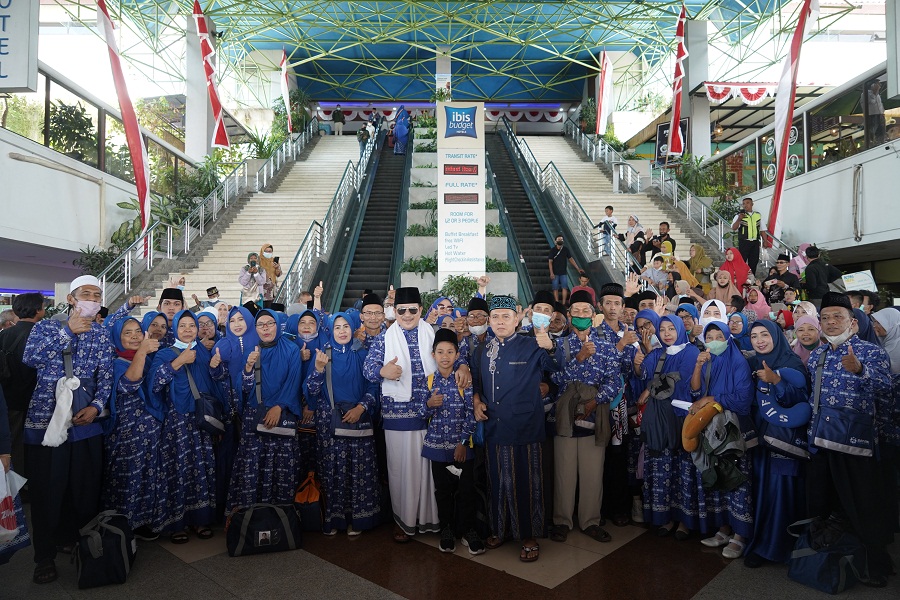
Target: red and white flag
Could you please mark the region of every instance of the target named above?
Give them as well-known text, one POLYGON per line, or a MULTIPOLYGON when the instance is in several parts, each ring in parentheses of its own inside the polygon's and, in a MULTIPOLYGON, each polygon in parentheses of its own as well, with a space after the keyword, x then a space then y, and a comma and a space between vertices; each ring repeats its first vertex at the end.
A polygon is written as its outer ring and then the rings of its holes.
POLYGON ((670 122, 669 135, 666 154, 672 156, 680 156, 684 153, 685 143, 680 127, 684 70, 683 61, 688 55, 685 42, 685 24, 687 19, 686 10, 683 3, 678 20, 676 30, 676 40, 677 44, 673 88, 673 96, 672 113, 670 122))
POLYGON ((225 148, 229 147, 230 143, 225 125, 223 108, 216 88, 214 60, 215 56, 205 15, 203 13, 198 0, 195 0, 193 6, 193 16, 200 41, 201 53, 207 84, 209 98, 214 120, 214 129, 211 143, 211 147, 225 148))
POLYGON ((792 37, 789 54, 785 59, 782 73, 775 95, 775 123, 774 132, 776 152, 776 175, 767 228, 775 236, 780 237, 780 225, 778 215, 789 156, 789 150, 796 92, 796 86, 802 42, 809 22, 816 22, 819 14, 819 0, 804 0, 800 13, 797 25, 792 37))
POLYGON ((283 53, 281 63, 281 89, 282 97, 285 107, 287 119, 287 129, 288 133, 292 133, 292 122, 290 104, 289 93, 290 85, 289 87, 288 61, 286 52, 283 48, 283 53))
POLYGON ((98 28, 108 47, 110 62, 128 147, 133 169, 140 210, 141 226, 141 236, 145 233, 150 224, 149 175, 148 155, 133 106, 127 88, 115 39, 114 27, 104 0, 97 0, 98 9, 97 14, 98 28))
POLYGON ((605 50, 601 53, 601 72, 598 78, 597 110, 596 121, 596 134, 601 135, 605 134, 609 117, 613 109, 613 67, 611 59, 605 50))

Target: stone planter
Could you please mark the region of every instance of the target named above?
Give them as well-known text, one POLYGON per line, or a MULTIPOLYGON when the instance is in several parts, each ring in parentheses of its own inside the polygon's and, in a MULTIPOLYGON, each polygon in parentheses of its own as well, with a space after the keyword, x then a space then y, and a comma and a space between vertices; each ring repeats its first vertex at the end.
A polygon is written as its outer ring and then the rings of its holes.
POLYGON ((411 186, 416 183, 436 185, 438 173, 436 168, 413 168, 410 172, 410 179, 411 189, 416 189, 411 186))
MULTIPOLYGON (((437 188, 433 185, 428 187, 409 187, 409 204, 413 204, 423 202, 430 200, 436 200, 437 196, 437 188)), ((436 184, 436 181, 432 182, 436 184)))
POLYGON ((253 182, 251 183, 252 191, 259 191, 255 189, 256 174, 267 161, 267 159, 247 159, 247 165, 248 181, 253 182))
MULTIPOLYGON (((410 209, 407 213, 407 225, 419 224, 427 226, 429 213, 433 211, 429 209, 410 209)), ((490 210, 486 210, 486 224, 499 224, 499 210, 495 209, 490 210)))
POLYGON ((421 292, 425 292, 438 289, 437 276, 430 273, 426 273, 421 277, 418 273, 408 272, 401 272, 401 287, 417 287, 421 292))
POLYGON ((436 152, 414 152, 412 159, 412 169, 420 168, 423 165, 434 165, 433 169, 435 173, 435 184, 436 182, 436 176, 438 160, 436 152))

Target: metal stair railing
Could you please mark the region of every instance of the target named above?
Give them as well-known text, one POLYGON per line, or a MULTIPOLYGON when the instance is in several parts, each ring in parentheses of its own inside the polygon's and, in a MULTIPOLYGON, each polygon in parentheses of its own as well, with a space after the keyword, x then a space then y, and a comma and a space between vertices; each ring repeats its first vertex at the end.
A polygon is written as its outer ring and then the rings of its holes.
POLYGON ((318 119, 313 117, 303 131, 289 137, 258 171, 256 175, 256 191, 262 191, 288 160, 294 161, 318 131, 318 119))
POLYGON ((152 270, 158 260, 169 259, 188 254, 193 244, 206 233, 209 223, 218 219, 219 213, 248 191, 252 192, 259 189, 260 174, 269 178, 280 170, 289 158, 294 159, 311 139, 313 120, 302 133, 287 140, 256 174, 255 190, 250 187, 251 176, 246 161, 242 162, 217 185, 210 194, 199 203, 180 224, 175 225, 156 221, 97 276, 100 281, 104 304, 132 292, 135 277, 152 270))
POLYGON ((617 237, 608 235, 600 231, 593 223, 558 169, 552 161, 542 169, 533 154, 526 141, 517 138, 509 122, 503 118, 506 132, 510 139, 514 141, 519 150, 519 154, 540 187, 553 198, 575 238, 574 242, 587 251, 587 255, 601 259, 606 256, 613 271, 621 274, 623 285, 627 275, 634 268, 640 269, 640 265, 624 244, 617 237))
POLYGON ((290 304, 303 289, 311 288, 311 280, 320 262, 330 260, 337 238, 344 233, 339 229, 353 200, 357 195, 365 177, 366 169, 379 136, 377 135, 369 140, 357 164, 349 160, 323 221, 314 220, 310 225, 284 277, 275 297, 275 302, 290 304))
POLYGON ((580 127, 569 117, 564 124, 565 135, 572 138, 592 162, 600 162, 606 165, 613 175, 614 183, 618 183, 618 191, 623 191, 627 193, 639 193, 641 189, 641 178, 639 174, 624 158, 620 153, 613 148, 599 136, 593 136, 583 133, 580 127))

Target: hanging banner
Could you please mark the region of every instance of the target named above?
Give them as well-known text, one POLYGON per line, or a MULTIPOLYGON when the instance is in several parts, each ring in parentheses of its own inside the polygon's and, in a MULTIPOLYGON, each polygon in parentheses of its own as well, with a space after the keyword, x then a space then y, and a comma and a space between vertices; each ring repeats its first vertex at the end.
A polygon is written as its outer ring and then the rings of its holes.
POLYGON ((480 103, 455 103, 437 103, 438 205, 438 280, 440 287, 449 275, 468 275, 477 277, 485 273, 486 255, 484 105, 480 103))
POLYGON ((596 135, 604 135, 606 132, 607 122, 613 111, 613 65, 608 53, 604 50, 601 56, 602 71, 598 77, 597 104, 596 127, 596 135))
POLYGON ((280 65, 281 71, 280 86, 281 88, 282 100, 285 106, 288 133, 293 133, 290 103, 288 64, 288 57, 284 48, 280 65))
MULTIPOLYGON (((657 132, 655 144, 654 162, 661 167, 666 165, 673 166, 680 163, 680 157, 674 157, 668 153, 668 145, 670 124, 668 123, 657 124, 657 132)), ((681 138, 688 139, 689 119, 684 117, 680 122, 681 138)))
POLYGON ((688 55, 684 38, 685 23, 687 18, 686 9, 683 3, 678 19, 676 29, 676 44, 675 69, 673 81, 673 98, 672 111, 669 129, 669 136, 666 146, 666 154, 679 157, 685 152, 685 143, 686 137, 682 137, 680 128, 674 125, 681 122, 684 70, 684 61, 688 55))
POLYGON ((0 92, 14 93, 37 92, 38 68, 39 4, 38 0, 0 0, 0 92))
POLYGON ((707 97, 710 102, 714 104, 720 104, 725 102, 732 98, 741 100, 744 104, 752 106, 760 103, 767 97, 774 95, 777 84, 771 83, 736 83, 714 82, 704 82, 707 97))
POLYGON ((200 7, 199 1, 195 0, 193 7, 193 16, 195 20, 197 32, 200 40, 201 56, 205 72, 210 103, 215 124, 211 143, 211 147, 226 148, 230 146, 227 130, 224 124, 223 108, 217 90, 215 82, 215 69, 214 64, 215 56, 206 18, 200 7))

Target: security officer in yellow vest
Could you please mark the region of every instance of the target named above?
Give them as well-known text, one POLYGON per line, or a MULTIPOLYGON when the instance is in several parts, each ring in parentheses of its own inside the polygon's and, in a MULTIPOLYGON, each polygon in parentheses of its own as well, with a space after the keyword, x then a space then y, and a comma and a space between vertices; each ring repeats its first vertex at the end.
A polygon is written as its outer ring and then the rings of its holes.
POLYGON ((761 232, 765 230, 762 226, 760 213, 753 210, 753 200, 748 197, 743 199, 741 211, 737 214, 731 228, 738 232, 738 248, 741 254, 747 262, 754 276, 759 262, 761 232))

